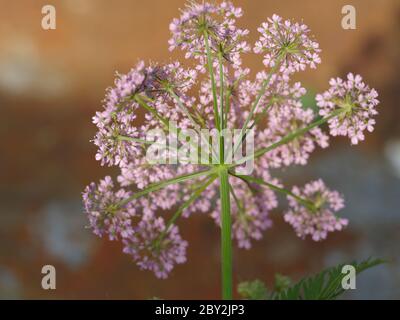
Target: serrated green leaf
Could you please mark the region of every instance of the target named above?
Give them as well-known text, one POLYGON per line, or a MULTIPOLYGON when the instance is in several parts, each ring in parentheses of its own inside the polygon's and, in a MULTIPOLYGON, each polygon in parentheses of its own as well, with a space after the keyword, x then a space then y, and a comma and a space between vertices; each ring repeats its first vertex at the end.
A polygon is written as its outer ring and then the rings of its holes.
MULTIPOLYGON (((342 264, 335 267, 329 268, 313 276, 304 278, 292 286, 281 292, 275 292, 272 299, 279 300, 333 300, 346 291, 342 288, 341 281, 345 275, 342 272, 342 267, 346 264, 342 264)), ((370 258, 360 263, 354 262, 349 264, 355 267, 356 274, 358 274, 365 270, 386 262, 380 259, 374 259, 370 258)))
POLYGON ((269 294, 268 290, 263 282, 259 280, 255 280, 253 281, 249 281, 243 282, 238 285, 238 292, 244 299, 255 300, 265 300, 268 298, 269 294))
POLYGON ((282 292, 282 291, 287 289, 288 288, 292 285, 292 282, 290 278, 281 274, 277 273, 276 275, 275 273, 275 281, 274 290, 277 292, 282 292))

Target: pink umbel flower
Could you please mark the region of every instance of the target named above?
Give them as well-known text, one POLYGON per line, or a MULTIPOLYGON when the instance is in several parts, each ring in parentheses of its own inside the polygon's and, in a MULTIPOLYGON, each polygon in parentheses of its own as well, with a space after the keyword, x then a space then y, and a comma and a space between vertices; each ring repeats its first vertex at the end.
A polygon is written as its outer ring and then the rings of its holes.
POLYGON ((172 270, 175 264, 181 264, 186 262, 186 253, 187 241, 182 240, 177 226, 170 226, 167 230, 164 221, 161 217, 148 219, 143 219, 137 224, 131 237, 123 239, 124 248, 123 252, 130 255, 137 263, 140 269, 153 271, 158 278, 165 279, 172 270), (161 240, 160 237, 164 233, 166 234, 161 240))
POLYGON ((111 240, 115 240, 121 237, 126 238, 132 235, 133 231, 131 224, 131 218, 135 215, 136 211, 132 202, 129 202, 122 206, 116 207, 116 204, 129 198, 130 194, 122 189, 115 191, 111 177, 108 176, 99 182, 97 187, 95 183, 91 183, 85 190, 83 194, 84 206, 90 223, 90 227, 97 236, 107 236, 111 240))
MULTIPOLYGON (((266 121, 258 126, 259 133, 257 139, 259 144, 266 147, 280 140, 289 132, 295 131, 305 127, 311 123, 315 117, 313 110, 302 105, 301 98, 305 95, 306 91, 299 82, 292 85, 282 76, 273 75, 265 94, 262 98, 259 113, 267 113, 266 121)), ((307 164, 310 154, 318 147, 325 148, 329 146, 329 137, 318 127, 312 129, 290 142, 268 152, 265 157, 261 158, 262 166, 269 168, 277 168, 283 166, 288 166, 294 164, 299 165, 303 165, 307 164)), ((261 83, 266 76, 264 71, 256 76, 261 83)))
POLYGON ((292 193, 309 201, 309 205, 300 202, 292 196, 288 196, 290 210, 284 216, 285 221, 292 225, 296 233, 299 237, 304 238, 309 234, 314 241, 324 240, 329 232, 338 231, 342 230, 348 223, 347 219, 337 217, 335 213, 344 207, 344 201, 342 196, 336 191, 332 191, 327 188, 321 179, 307 184, 301 189, 295 186, 292 190, 292 193))
POLYGON ((141 157, 144 151, 141 144, 131 139, 125 138, 144 139, 146 132, 153 128, 160 128, 159 118, 154 115, 157 114, 167 120, 178 121, 186 122, 182 117, 182 111, 178 108, 170 108, 171 103, 175 104, 166 92, 171 90, 181 97, 182 101, 190 105, 192 101, 187 97, 186 93, 195 82, 196 74, 194 70, 182 68, 178 62, 168 64, 164 66, 153 65, 147 66, 141 61, 126 74, 118 74, 113 87, 108 89, 104 102, 104 111, 96 113, 92 120, 99 130, 93 142, 99 148, 95 158, 103 164, 125 167, 132 162, 136 164, 141 157), (144 124, 138 125, 137 111, 143 104, 148 108, 144 124))
POLYGON ((329 116, 335 110, 343 110, 337 117, 332 118, 329 122, 330 133, 334 136, 348 136, 351 140, 352 145, 364 140, 364 130, 372 132, 374 128, 375 122, 374 116, 377 115, 376 107, 379 102, 377 99, 378 95, 377 91, 368 87, 362 80, 362 76, 349 73, 346 80, 339 78, 332 78, 329 83, 331 87, 326 91, 316 96, 317 105, 320 107, 320 116, 329 116))
MULTIPOLYGON (((316 146, 323 148, 329 147, 328 136, 319 128, 313 128, 303 135, 286 144, 272 150, 265 156, 265 161, 269 160, 269 167, 275 167, 288 166, 294 164, 299 165, 303 165, 307 164, 310 154, 315 150, 316 146)), ((297 130, 305 127, 312 122, 314 118, 312 109, 304 109, 301 107, 292 107, 285 105, 277 109, 271 109, 267 128, 260 132, 260 141, 263 141, 263 145, 269 145, 274 142, 278 141, 284 137, 288 132, 297 130)))
POLYGON ((173 37, 169 40, 170 50, 173 50, 178 47, 186 52, 186 58, 195 58, 199 63, 197 70, 205 71, 204 65, 207 63, 206 55, 205 38, 205 33, 210 34, 209 45, 211 50, 215 53, 220 53, 226 61, 236 68, 240 67, 241 63, 241 54, 250 51, 250 47, 244 39, 249 32, 245 29, 236 28, 236 20, 242 16, 242 10, 233 6, 231 2, 224 1, 220 4, 200 3, 190 2, 182 12, 180 18, 174 19, 170 25, 170 30, 173 37))
POLYGON ((226 246, 221 246, 227 254, 232 239, 239 248, 249 249, 272 226, 271 211, 278 207, 278 192, 289 196, 289 209, 283 217, 302 239, 309 235, 316 241, 325 239, 329 232, 342 230, 349 222, 334 215, 344 206, 342 197, 338 192, 327 189, 321 179, 307 184, 302 188, 293 187, 293 192, 284 189, 281 182, 272 175, 272 170, 293 165, 306 165, 311 155, 318 147, 325 148, 329 146, 329 138, 320 125, 328 121, 331 135, 349 135, 353 144, 364 139, 363 130, 373 130, 377 93, 362 82, 361 77, 349 74, 346 81, 337 78, 330 81, 331 89, 317 96, 320 117, 308 106, 301 103, 306 91, 301 83, 290 81, 293 74, 308 67, 315 68, 320 62, 318 43, 314 41, 307 26, 274 15, 258 29, 262 34, 253 51, 264 55, 265 69, 254 74, 242 65, 242 55, 250 50, 245 39, 249 31, 237 27, 236 22, 242 15, 242 10, 226 0, 220 4, 190 1, 178 19, 174 19, 170 26, 172 37, 169 41, 170 49, 183 49, 186 57, 193 59, 195 67, 187 68, 176 62, 161 64, 140 62, 125 74, 117 74, 114 85, 107 89, 102 111, 97 112, 92 120, 98 129, 93 141, 97 149, 96 159, 103 165, 114 166, 118 172, 115 182, 109 177, 87 186, 83 194, 83 203, 92 231, 98 236, 122 241, 124 252, 130 256, 141 269, 152 271, 159 278, 165 279, 176 265, 185 262, 188 243, 179 235, 178 218, 189 218, 194 214, 204 214, 212 218, 219 227, 225 225, 222 231, 226 246), (187 139, 176 139, 173 149, 166 147, 149 160, 148 153, 155 139, 149 140, 148 132, 161 131, 166 135, 191 132, 195 135, 189 147, 194 146, 195 154, 204 146, 210 147, 212 162, 189 163, 187 155, 181 157, 182 162, 160 161, 185 145, 187 139), (220 147, 229 145, 231 141, 224 137, 217 137, 220 143, 216 149, 210 142, 212 132, 219 134, 224 130, 239 130, 240 135, 230 140, 244 142, 232 154, 243 146, 254 145, 255 149, 249 156, 253 168, 250 174, 237 173, 246 166, 235 158, 231 164, 226 162, 220 147), (205 139, 201 133, 204 128, 211 136, 205 139), (254 137, 248 144, 246 134, 254 137))
POLYGON ((258 30, 261 34, 259 41, 257 41, 254 48, 254 52, 264 54, 264 61, 265 66, 273 67, 278 63, 278 59, 284 61, 280 66, 280 71, 289 74, 297 71, 304 70, 308 64, 311 68, 315 68, 321 61, 319 54, 320 51, 318 42, 313 41, 309 34, 309 29, 306 25, 293 22, 289 20, 284 20, 279 16, 274 14, 268 21, 262 24, 258 30))

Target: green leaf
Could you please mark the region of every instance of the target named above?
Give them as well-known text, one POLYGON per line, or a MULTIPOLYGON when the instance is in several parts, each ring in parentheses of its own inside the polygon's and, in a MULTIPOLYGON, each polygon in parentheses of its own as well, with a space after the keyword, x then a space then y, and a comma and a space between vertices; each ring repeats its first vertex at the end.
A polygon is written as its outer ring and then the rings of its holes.
POLYGON ((249 281, 243 282, 238 285, 238 292, 244 299, 255 300, 265 300, 267 299, 269 295, 268 290, 262 281, 258 280, 253 280, 255 281, 249 281))
POLYGON ((279 293, 289 288, 292 284, 292 282, 290 278, 281 274, 277 273, 276 275, 275 273, 275 291, 279 293))
MULTIPOLYGON (((341 282, 345 274, 342 274, 342 267, 346 264, 342 264, 337 266, 326 269, 316 275, 304 278, 295 284, 280 292, 275 292, 272 298, 276 300, 333 300, 346 291, 342 287, 341 282)), ((355 267, 357 275, 363 271, 383 263, 386 262, 380 259, 374 259, 370 258, 360 263, 354 262, 349 264, 355 267)))

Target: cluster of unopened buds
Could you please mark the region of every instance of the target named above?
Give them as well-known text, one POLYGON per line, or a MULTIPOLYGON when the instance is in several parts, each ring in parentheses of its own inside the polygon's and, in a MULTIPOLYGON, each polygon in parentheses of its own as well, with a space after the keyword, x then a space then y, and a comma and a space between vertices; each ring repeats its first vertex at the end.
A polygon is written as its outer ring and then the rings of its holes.
POLYGON ((319 44, 313 39, 307 26, 274 15, 259 27, 260 37, 253 47, 245 41, 249 31, 237 27, 236 22, 242 15, 242 10, 229 2, 215 4, 191 2, 170 25, 172 37, 169 41, 170 50, 181 49, 196 67, 187 68, 178 62, 172 62, 164 65, 139 63, 126 74, 118 74, 113 87, 107 90, 103 110, 96 113, 93 120, 98 130, 93 142, 98 148, 96 158, 103 165, 119 167, 119 174, 115 181, 108 176, 97 184, 91 183, 83 192, 84 206, 92 230, 98 236, 122 241, 123 251, 131 256, 140 268, 153 271, 158 278, 166 278, 175 265, 186 262, 187 243, 180 235, 177 223, 180 217, 186 218, 197 213, 208 214, 222 230, 222 266, 227 282, 230 276, 231 238, 242 248, 249 249, 253 241, 261 239, 265 230, 271 227, 270 211, 278 206, 277 193, 284 193, 288 198, 289 208, 283 217, 301 238, 309 236, 316 241, 324 240, 331 231, 342 230, 349 222, 335 214, 344 207, 343 197, 337 192, 329 190, 321 180, 311 182, 302 187, 285 188, 279 179, 272 177, 271 169, 282 168, 292 165, 306 165, 310 155, 317 147, 327 148, 330 136, 320 127, 326 122, 331 136, 348 136, 353 145, 364 139, 365 130, 372 131, 375 123, 377 92, 366 85, 360 76, 349 73, 345 79, 330 79, 328 90, 316 96, 318 114, 300 102, 306 91, 299 82, 291 83, 292 74, 309 68, 316 68, 321 61, 319 44), (178 163, 166 160, 188 140, 177 140, 174 148, 157 149, 164 161, 149 161, 149 149, 162 142, 155 133, 150 140, 148 132, 182 133, 194 132, 199 134, 189 144, 197 154, 200 147, 210 143, 210 136, 200 133, 208 129, 220 133, 227 129, 236 130, 233 151, 252 144, 255 149, 240 161, 226 161, 228 140, 221 135, 216 148, 211 144, 211 161, 178 163), (263 57, 264 68, 252 79, 250 71, 242 66, 242 55, 252 51, 263 57), (241 169, 247 160, 252 160, 252 170, 245 173, 241 169))

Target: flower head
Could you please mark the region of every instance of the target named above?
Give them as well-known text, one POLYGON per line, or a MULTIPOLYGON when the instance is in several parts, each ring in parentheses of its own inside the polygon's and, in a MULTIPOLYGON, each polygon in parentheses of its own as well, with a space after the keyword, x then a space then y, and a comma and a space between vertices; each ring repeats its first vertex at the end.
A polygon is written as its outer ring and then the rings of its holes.
POLYGON ((294 195, 307 199, 311 205, 306 205, 293 197, 288 195, 290 210, 284 216, 285 221, 291 224, 298 236, 304 238, 309 234, 315 242, 325 239, 329 232, 338 231, 342 230, 348 223, 347 219, 337 217, 335 213, 344 207, 344 200, 338 192, 327 189, 322 180, 318 180, 306 184, 302 190, 295 186, 292 190, 294 195))
POLYGON ((133 230, 131 226, 131 217, 135 216, 136 211, 131 201, 121 206, 115 205, 129 198, 130 194, 122 189, 115 192, 113 183, 111 177, 107 176, 96 186, 96 183, 92 183, 84 190, 83 197, 84 207, 90 223, 90 227, 96 235, 101 237, 105 235, 109 237, 110 240, 115 240, 119 238, 125 238, 130 236, 133 234, 133 230))
POLYGON ((360 76, 348 75, 347 81, 332 79, 330 89, 316 98, 322 118, 315 119, 313 110, 303 105, 302 99, 306 92, 300 82, 291 83, 290 75, 307 67, 315 68, 320 62, 319 45, 311 37, 307 26, 274 16, 260 27, 261 36, 253 51, 264 55, 264 64, 270 68, 257 73, 253 80, 250 69, 242 67, 242 54, 250 50, 245 39, 249 31, 236 27, 236 21, 243 12, 227 1, 218 4, 191 2, 171 24, 170 49, 180 48, 186 52, 186 58, 195 58, 197 63, 196 69, 186 69, 176 62, 163 65, 139 63, 126 74, 118 74, 113 86, 107 90, 102 111, 96 113, 92 119, 98 130, 93 142, 98 148, 96 158, 103 165, 116 166, 118 170, 117 181, 119 190, 108 176, 98 184, 91 183, 83 193, 84 206, 91 228, 96 235, 122 240, 124 252, 130 255, 141 269, 153 271, 158 278, 166 278, 175 266, 186 261, 187 242, 180 236, 177 223, 179 217, 187 218, 196 213, 208 214, 222 228, 224 244, 235 239, 238 247, 248 249, 272 224, 270 213, 278 204, 276 192, 288 195, 290 208, 284 217, 293 227, 298 236, 305 238, 308 234, 316 241, 325 239, 329 233, 347 226, 347 220, 338 217, 334 214, 343 207, 343 200, 339 193, 327 189, 321 180, 311 182, 301 189, 294 186, 293 193, 283 188, 280 182, 271 175, 271 169, 297 164, 305 165, 317 146, 324 148, 328 146, 328 135, 318 126, 328 120, 332 135, 348 135, 354 144, 363 139, 363 130, 373 130, 377 92, 363 83, 360 76), (159 142, 156 132, 161 132, 163 149, 149 155, 149 150, 159 142), (245 150, 249 163, 240 162, 236 156, 245 150), (190 155, 200 156, 196 159, 212 161, 189 163, 190 155), (172 210, 176 211, 166 223, 164 219, 172 210), (239 174, 248 165, 251 173, 239 174), (233 163, 226 162, 233 153, 233 163), (208 74, 204 76, 196 71, 206 72, 206 66, 208 74), (194 150, 189 156, 186 150, 194 150))
POLYGON ((324 93, 316 95, 317 105, 321 108, 319 114, 323 116, 329 116, 334 110, 341 110, 339 115, 329 120, 330 133, 334 136, 340 135, 349 137, 352 144, 358 144, 358 142, 364 140, 364 130, 372 132, 374 128, 375 122, 374 116, 378 113, 375 108, 379 102, 377 99, 378 95, 375 89, 370 89, 362 80, 362 76, 349 73, 346 81, 339 78, 332 78, 329 83, 332 86, 324 93))
POLYGON ((274 67, 277 63, 281 62, 280 71, 286 74, 290 74, 296 71, 304 70, 308 64, 311 68, 315 68, 321 61, 319 54, 320 50, 317 42, 313 41, 309 34, 309 29, 305 24, 294 23, 289 20, 284 20, 279 16, 275 14, 257 30, 261 33, 260 40, 256 42, 254 49, 254 53, 264 53, 264 66, 274 67))
POLYGON ((146 132, 153 128, 160 128, 160 118, 165 126, 170 121, 186 123, 181 110, 175 107, 176 103, 171 97, 171 93, 179 95, 181 100, 189 106, 194 102, 185 95, 195 82, 196 74, 194 70, 182 68, 178 62, 168 64, 163 66, 155 65, 145 66, 144 62, 139 62, 137 66, 124 75, 118 74, 114 86, 108 89, 104 104, 104 111, 96 113, 92 121, 99 129, 94 139, 94 144, 99 147, 95 158, 108 166, 117 165, 124 168, 130 163, 139 164, 138 159, 143 159, 144 151, 141 144, 136 140, 145 139, 146 132), (145 114, 145 122, 141 124, 136 120, 138 112, 145 114))
POLYGON ((167 230, 163 218, 159 217, 158 218, 142 219, 137 225, 131 237, 123 239, 124 247, 123 252, 131 255, 139 267, 143 270, 152 270, 158 278, 166 278, 173 268, 175 264, 180 264, 186 262, 186 252, 187 242, 181 239, 177 226, 171 226, 167 230))
POLYGON ((182 12, 180 19, 174 19, 170 25, 170 30, 173 36, 169 41, 170 51, 178 47, 186 51, 186 58, 193 58, 198 59, 199 63, 198 69, 205 71, 204 66, 206 62, 206 49, 205 42, 207 37, 211 51, 215 54, 221 54, 225 60, 229 62, 235 67, 239 67, 241 64, 240 54, 250 50, 248 44, 243 39, 248 35, 248 30, 241 29, 236 27, 236 19, 242 16, 242 10, 233 6, 232 2, 223 2, 218 5, 216 4, 191 2, 182 12))
MULTIPOLYGON (((328 136, 319 128, 313 128, 306 133, 294 139, 290 142, 274 149, 267 153, 264 160, 268 165, 268 167, 275 167, 288 166, 293 164, 302 165, 307 164, 310 155, 318 145, 322 148, 328 147, 328 136)), ((288 132, 292 132, 303 128, 310 124, 314 118, 314 114, 312 110, 301 107, 296 107, 288 105, 283 105, 278 108, 272 108, 269 113, 268 124, 267 128, 260 132, 259 140, 266 146, 278 141, 284 137, 288 132)))

